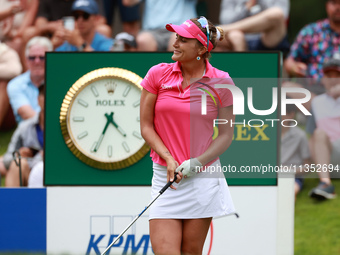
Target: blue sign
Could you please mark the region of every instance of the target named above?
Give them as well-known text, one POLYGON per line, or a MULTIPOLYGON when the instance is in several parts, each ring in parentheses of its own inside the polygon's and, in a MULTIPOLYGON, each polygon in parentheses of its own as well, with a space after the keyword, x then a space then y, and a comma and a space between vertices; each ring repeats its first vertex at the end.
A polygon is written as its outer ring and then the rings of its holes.
POLYGON ((0 215, 1 220, 0 233, 0 252, 15 252, 28 251, 33 252, 46 253, 46 189, 9 188, 11 189, 3 188, 0 191, 0 202, 1 206, 0 215))

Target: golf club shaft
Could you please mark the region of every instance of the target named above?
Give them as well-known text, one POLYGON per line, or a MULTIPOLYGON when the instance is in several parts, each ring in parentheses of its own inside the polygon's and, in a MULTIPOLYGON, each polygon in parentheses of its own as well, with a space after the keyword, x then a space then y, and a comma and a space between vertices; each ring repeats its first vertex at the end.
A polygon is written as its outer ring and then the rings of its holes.
POLYGON ((114 245, 127 230, 132 226, 145 211, 157 200, 160 195, 164 193, 164 191, 168 188, 175 182, 177 178, 176 173, 173 181, 169 181, 159 192, 159 193, 144 209, 140 214, 136 216, 133 220, 113 241, 105 250, 101 255, 105 255, 108 250, 114 245))

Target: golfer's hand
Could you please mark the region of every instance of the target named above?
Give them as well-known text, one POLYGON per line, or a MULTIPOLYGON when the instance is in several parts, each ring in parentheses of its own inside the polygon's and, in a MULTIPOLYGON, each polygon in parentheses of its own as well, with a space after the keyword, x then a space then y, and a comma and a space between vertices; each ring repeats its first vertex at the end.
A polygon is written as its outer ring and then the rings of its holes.
POLYGON ((181 171, 184 177, 185 178, 190 177, 194 175, 196 175, 197 172, 199 172, 202 166, 202 165, 198 160, 197 158, 194 158, 187 160, 182 163, 176 170, 176 172, 180 172, 181 171))
MULTIPOLYGON (((175 171, 179 164, 178 163, 178 162, 173 159, 167 161, 167 182, 172 181, 174 180, 175 172, 175 171)), ((182 178, 182 173, 178 173, 177 176, 177 178, 175 182, 178 183, 182 178)), ((171 184, 170 188, 175 189, 177 189, 172 185, 171 184)))

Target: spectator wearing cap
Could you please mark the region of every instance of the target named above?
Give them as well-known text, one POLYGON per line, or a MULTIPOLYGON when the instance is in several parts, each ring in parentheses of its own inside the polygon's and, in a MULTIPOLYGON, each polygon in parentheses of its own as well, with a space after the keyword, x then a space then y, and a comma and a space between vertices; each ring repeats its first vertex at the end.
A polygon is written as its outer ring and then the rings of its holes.
MULTIPOLYGON (((63 25, 63 19, 72 15, 72 6, 75 0, 57 0, 59 1, 51 0, 39 0, 39 6, 37 16, 34 25, 25 31, 27 37, 31 37, 35 35, 42 35, 51 38, 58 28, 63 25)), ((97 2, 99 9, 99 13, 97 16, 97 21, 96 28, 97 26, 97 31, 109 37, 112 33, 111 27, 106 24, 106 20, 104 14, 104 9, 103 5, 102 0, 94 0, 97 2)))
POLYGON ((39 36, 31 39, 27 44, 25 49, 26 63, 28 70, 24 73, 10 80, 7 86, 7 92, 12 109, 17 123, 19 123, 23 120, 33 117, 36 113, 40 111, 40 107, 38 103, 38 87, 44 82, 45 76, 45 52, 54 50, 51 42, 48 38, 39 36))
POLYGON ((94 0, 75 0, 72 6, 72 14, 75 20, 75 28, 71 30, 61 27, 57 30, 52 39, 53 45, 61 45, 56 48, 56 51, 109 51, 113 44, 113 39, 107 37, 103 35, 96 31, 96 22, 98 11, 98 3, 94 0))
POLYGON ((136 40, 134 36, 130 34, 125 32, 120 32, 122 33, 117 34, 115 38, 115 42, 113 46, 112 51, 136 51, 137 49, 137 45, 136 40))
POLYGON ((322 82, 325 88, 326 92, 315 97, 311 102, 312 116, 309 120, 306 128, 309 133, 312 134, 310 142, 311 142, 311 151, 313 160, 316 165, 322 166, 322 170, 319 174, 320 182, 318 186, 310 191, 309 196, 317 198, 330 199, 335 197, 335 192, 334 187, 331 183, 330 175, 328 170, 331 169, 330 164, 338 168, 340 164, 340 129, 339 125, 340 121, 340 51, 328 61, 323 64, 323 71, 324 75, 322 82))

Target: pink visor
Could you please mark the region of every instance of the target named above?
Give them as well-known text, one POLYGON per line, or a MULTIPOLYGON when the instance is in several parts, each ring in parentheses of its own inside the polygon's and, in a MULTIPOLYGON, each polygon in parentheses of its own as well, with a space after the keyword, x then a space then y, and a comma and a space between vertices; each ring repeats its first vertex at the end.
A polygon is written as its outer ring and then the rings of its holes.
MULTIPOLYGON (((195 38, 199 41, 206 47, 207 47, 207 37, 201 30, 197 25, 190 20, 187 20, 180 25, 166 24, 166 29, 171 32, 175 32, 179 35, 186 38, 195 38)), ((212 43, 209 43, 208 50, 209 53, 211 51, 213 47, 212 43)))

